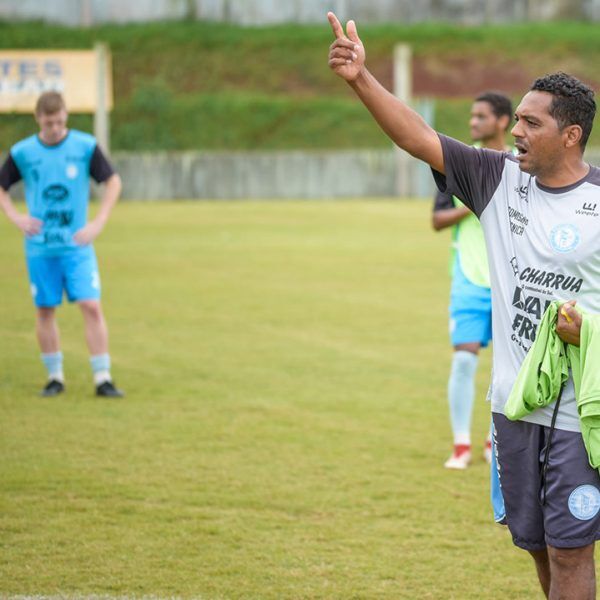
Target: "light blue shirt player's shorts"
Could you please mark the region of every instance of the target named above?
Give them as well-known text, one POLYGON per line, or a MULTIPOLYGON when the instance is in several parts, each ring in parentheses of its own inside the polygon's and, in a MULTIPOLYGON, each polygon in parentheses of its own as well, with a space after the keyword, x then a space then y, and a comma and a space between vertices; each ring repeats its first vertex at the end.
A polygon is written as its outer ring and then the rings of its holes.
POLYGON ((29 276, 31 292, 34 303, 38 308, 59 306, 62 302, 63 290, 70 302, 77 302, 87 300, 99 300, 101 293, 100 280, 96 256, 93 246, 89 245, 65 252, 55 256, 35 255, 28 255, 26 259, 29 276))
POLYGON ((478 286, 468 280, 460 267, 460 263, 457 255, 454 265, 449 311, 450 315, 449 331, 452 345, 455 346, 466 343, 479 342, 483 348, 488 345, 492 337, 491 312, 491 292, 489 288, 478 286))

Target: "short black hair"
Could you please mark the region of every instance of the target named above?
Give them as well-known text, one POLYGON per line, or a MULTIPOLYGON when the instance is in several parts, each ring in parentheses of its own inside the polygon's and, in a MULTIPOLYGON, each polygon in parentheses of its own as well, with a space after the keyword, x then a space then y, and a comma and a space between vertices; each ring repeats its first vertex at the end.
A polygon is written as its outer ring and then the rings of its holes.
POLYGON ((582 129, 582 136, 580 142, 581 150, 585 148, 591 132, 596 111, 596 106, 593 90, 585 84, 576 78, 563 72, 551 73, 535 80, 531 87, 531 91, 547 92, 554 96, 549 110, 550 114, 556 121, 560 129, 570 125, 579 125, 582 129))
POLYGON ((507 130, 514 116, 512 103, 510 99, 505 95, 499 92, 493 91, 488 91, 479 95, 475 100, 475 102, 485 102, 489 104, 496 118, 499 118, 503 116, 508 116, 509 118, 507 130))

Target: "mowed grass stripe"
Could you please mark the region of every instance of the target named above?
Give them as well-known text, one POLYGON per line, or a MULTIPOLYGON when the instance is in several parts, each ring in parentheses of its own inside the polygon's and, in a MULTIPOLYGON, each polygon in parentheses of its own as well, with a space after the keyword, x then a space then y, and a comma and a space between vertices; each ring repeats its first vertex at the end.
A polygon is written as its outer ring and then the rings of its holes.
MULTIPOLYGON (((240 598, 540 598, 527 557, 513 549, 506 531, 493 524, 488 499, 488 468, 479 457, 467 473, 446 472, 442 467, 450 442, 445 390, 451 354, 447 334, 448 236, 430 231, 430 205, 413 201, 351 201, 343 202, 121 203, 98 243, 115 378, 128 391, 125 401, 107 402, 94 399, 80 317, 75 307, 65 305, 59 313, 69 390, 61 399, 45 400, 35 396, 44 379, 33 332, 33 316, 18 233, 5 222, 0 225, 1 428, 0 595, 240 598)), ((491 352, 484 352, 478 376, 478 400, 474 417, 474 443, 482 446, 490 417, 484 401, 491 352)))

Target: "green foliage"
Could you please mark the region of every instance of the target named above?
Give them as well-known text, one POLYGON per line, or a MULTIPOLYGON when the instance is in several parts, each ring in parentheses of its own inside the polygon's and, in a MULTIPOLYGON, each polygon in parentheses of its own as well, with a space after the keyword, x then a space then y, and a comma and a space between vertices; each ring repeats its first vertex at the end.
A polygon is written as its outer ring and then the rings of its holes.
MULTIPOLYGON (((113 54, 114 84, 116 107, 111 119, 113 150, 200 149, 386 147, 390 144, 347 88, 327 67, 326 54, 332 37, 328 25, 290 25, 246 28, 214 23, 184 21, 76 29, 32 23, 18 24, 0 23, 0 48, 89 48, 99 40, 108 43, 113 54)), ((474 61, 484 65, 516 65, 530 77, 559 68, 573 72, 593 83, 600 82, 600 40, 596 25, 581 23, 556 23, 471 27, 430 23, 410 26, 398 24, 358 26, 367 48, 369 68, 390 88, 392 79, 391 55, 395 44, 404 40, 412 45, 415 57, 443 73, 446 60, 474 61)), ((454 100, 438 99, 437 128, 467 140, 466 116, 469 98, 454 100)), ((0 115, 0 145, 3 149, 36 129, 28 116, 0 115)), ((600 132, 592 132, 591 145, 600 145, 600 132)), ((86 117, 75 122, 87 125, 92 122, 86 117)))
POLYGON ((358 103, 335 99, 296 99, 285 97, 277 97, 241 94, 213 94, 191 95, 176 101, 165 111, 157 129, 151 116, 143 115, 133 107, 125 107, 115 112, 114 142, 119 148, 131 150, 149 147, 188 149, 200 148, 215 149, 268 149, 349 147, 354 143, 353 136, 362 135, 363 146, 380 146, 389 142, 358 103), (145 124, 138 131, 139 136, 126 137, 133 127, 141 123, 145 124), (353 120, 359 121, 351 128, 346 127, 346 123, 353 120), (155 142, 159 135, 160 143, 155 142))
POLYGON ((172 106, 173 93, 163 80, 159 79, 147 82, 142 81, 137 83, 131 102, 132 108, 140 113, 149 115, 157 118, 164 113, 168 113, 172 106))
POLYGON ((2 327, 0 397, 2 432, 0 436, 0 596, 241 598, 422 599, 540 598, 533 564, 523 551, 514 549, 507 531, 493 523, 488 496, 489 469, 479 454, 489 426, 489 406, 484 401, 491 351, 482 352, 474 421, 475 462, 467 472, 447 472, 441 467, 452 445, 445 390, 452 352, 447 334, 449 236, 431 232, 429 202, 122 203, 97 243, 103 280, 103 302, 111 333, 112 372, 128 396, 119 402, 94 399, 81 317, 75 306, 63 306, 59 312, 68 393, 53 400, 36 396, 45 376, 37 351, 20 234, 4 220, 0 222, 0 322, 2 327))
POLYGON ((111 143, 115 148, 133 150, 168 150, 177 148, 173 134, 172 116, 175 112, 174 103, 174 95, 171 89, 162 79, 146 80, 138 78, 131 100, 124 106, 114 111, 113 139, 111 143))

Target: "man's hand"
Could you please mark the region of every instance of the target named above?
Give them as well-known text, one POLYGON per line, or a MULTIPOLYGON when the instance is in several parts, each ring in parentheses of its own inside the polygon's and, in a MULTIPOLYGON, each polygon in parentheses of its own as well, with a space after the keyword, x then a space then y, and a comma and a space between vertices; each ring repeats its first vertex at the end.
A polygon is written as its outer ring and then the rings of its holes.
POLYGON ((96 218, 88 223, 74 234, 73 239, 77 244, 82 246, 91 244, 95 239, 99 235, 103 228, 103 223, 100 223, 96 218))
POLYGON ((442 144, 438 135, 419 114, 384 88, 368 70, 365 64, 365 52, 364 47, 358 36, 354 21, 348 21, 345 34, 340 22, 333 13, 329 11, 328 18, 336 39, 330 47, 329 56, 329 66, 339 76, 345 80, 370 112, 379 125, 395 144, 416 158, 424 161, 441 174, 445 174, 445 169, 442 144))
POLYGON ((561 340, 571 345, 580 346, 580 334, 582 319, 581 315, 574 307, 577 301, 570 301, 563 304, 559 307, 558 318, 556 326, 556 331, 561 340))
POLYGON ((344 79, 349 82, 355 80, 359 75, 364 67, 365 59, 365 52, 363 44, 358 36, 355 22, 351 20, 346 24, 347 35, 345 34, 341 24, 333 12, 329 12, 327 16, 336 39, 330 46, 329 57, 329 66, 335 73, 344 79))
POLYGON ((43 222, 38 219, 22 213, 15 212, 15 214, 10 216, 10 220, 28 237, 39 234, 42 228, 43 222))

